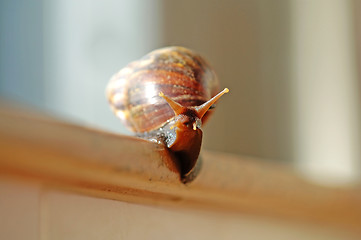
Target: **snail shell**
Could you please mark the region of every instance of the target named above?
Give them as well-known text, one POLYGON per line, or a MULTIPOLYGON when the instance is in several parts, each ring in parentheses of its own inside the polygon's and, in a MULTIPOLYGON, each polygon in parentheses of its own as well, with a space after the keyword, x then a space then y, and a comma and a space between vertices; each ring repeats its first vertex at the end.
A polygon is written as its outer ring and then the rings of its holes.
POLYGON ((182 175, 186 174, 194 167, 199 154, 202 138, 201 124, 205 122, 211 111, 208 111, 218 98, 228 91, 228 88, 219 93, 219 83, 214 71, 202 57, 188 49, 181 47, 167 47, 150 52, 139 60, 132 62, 122 69, 111 78, 106 90, 106 94, 111 107, 116 116, 131 130, 141 137, 162 142, 177 156, 180 162, 182 175))
MULTIPOLYGON (((150 132, 160 128, 165 123, 174 117, 174 112, 164 99, 159 97, 159 92, 163 92, 167 96, 184 106, 197 106, 203 104, 219 92, 219 83, 214 71, 203 58, 190 50, 182 47, 168 47, 153 51, 137 61, 132 62, 112 77, 107 88, 107 96, 111 107, 114 112, 131 131, 138 133, 150 132)), ((203 117, 203 125, 206 120, 208 116, 203 117)))

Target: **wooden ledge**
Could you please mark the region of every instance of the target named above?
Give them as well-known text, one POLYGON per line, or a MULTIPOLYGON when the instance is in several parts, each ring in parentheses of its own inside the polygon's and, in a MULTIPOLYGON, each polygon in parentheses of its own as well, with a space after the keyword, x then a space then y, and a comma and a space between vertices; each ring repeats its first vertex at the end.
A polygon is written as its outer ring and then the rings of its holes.
POLYGON ((167 150, 157 144, 131 137, 112 134, 69 124, 51 118, 25 111, 21 111, 2 106, 0 110, 0 174, 6 176, 16 176, 20 178, 37 180, 45 185, 74 191, 99 197, 146 204, 187 208, 201 208, 280 218, 356 230, 361 229, 361 195, 359 190, 348 188, 329 188, 312 184, 303 179, 285 166, 268 163, 248 158, 221 153, 202 151, 202 165, 198 176, 191 182, 187 184, 182 183, 174 160, 167 150))

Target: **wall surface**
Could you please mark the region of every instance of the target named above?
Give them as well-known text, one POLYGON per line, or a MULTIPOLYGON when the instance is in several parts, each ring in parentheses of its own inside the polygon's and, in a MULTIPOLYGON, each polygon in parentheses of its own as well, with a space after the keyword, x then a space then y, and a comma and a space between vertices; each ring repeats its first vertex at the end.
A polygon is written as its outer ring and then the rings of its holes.
POLYGON ((110 111, 105 97, 104 90, 110 76, 129 62, 139 58, 153 49, 170 45, 182 45, 193 49, 202 54, 213 66, 219 77, 222 87, 228 87, 231 91, 220 101, 213 117, 204 127, 204 148, 233 153, 254 156, 293 164, 312 179, 329 184, 347 184, 358 180, 360 175, 360 115, 359 66, 357 62, 359 27, 356 20, 360 13, 357 2, 352 0, 312 1, 263 0, 251 1, 142 1, 113 0, 103 1, 34 1, 32 5, 25 1, 15 1, 5 0, 0 2, 0 96, 35 106, 68 120, 79 124, 124 134, 131 134, 110 111))

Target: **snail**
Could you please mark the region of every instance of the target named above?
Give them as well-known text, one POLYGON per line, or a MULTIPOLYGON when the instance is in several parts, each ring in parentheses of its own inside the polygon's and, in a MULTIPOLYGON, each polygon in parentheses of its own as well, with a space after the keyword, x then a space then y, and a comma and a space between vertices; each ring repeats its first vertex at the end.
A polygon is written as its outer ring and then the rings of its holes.
POLYGON ((177 158, 181 167, 181 175, 186 175, 192 170, 196 163, 201 149, 202 135, 201 127, 207 120, 215 103, 223 94, 228 92, 227 88, 219 92, 219 83, 214 71, 203 58, 189 49, 181 47, 167 47, 153 51, 136 61, 130 63, 111 78, 106 89, 106 94, 111 108, 115 114, 125 125, 139 137, 165 145, 177 158))

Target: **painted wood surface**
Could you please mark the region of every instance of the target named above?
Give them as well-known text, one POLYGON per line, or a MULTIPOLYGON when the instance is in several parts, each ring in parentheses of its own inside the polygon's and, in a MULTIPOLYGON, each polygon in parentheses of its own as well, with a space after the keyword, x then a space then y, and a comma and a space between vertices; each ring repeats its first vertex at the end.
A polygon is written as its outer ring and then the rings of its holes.
POLYGON ((317 224, 356 231, 361 228, 361 199, 360 190, 355 187, 334 188, 315 185, 298 176, 289 166, 280 165, 251 158, 215 152, 203 151, 199 171, 194 180, 186 184, 181 182, 176 162, 165 148, 157 144, 131 137, 117 135, 67 123, 28 110, 11 108, 2 105, 0 112, 0 173, 5 176, 14 176, 26 180, 34 180, 48 187, 70 191, 98 197, 148 205, 188 209, 199 209, 261 216, 317 224))

